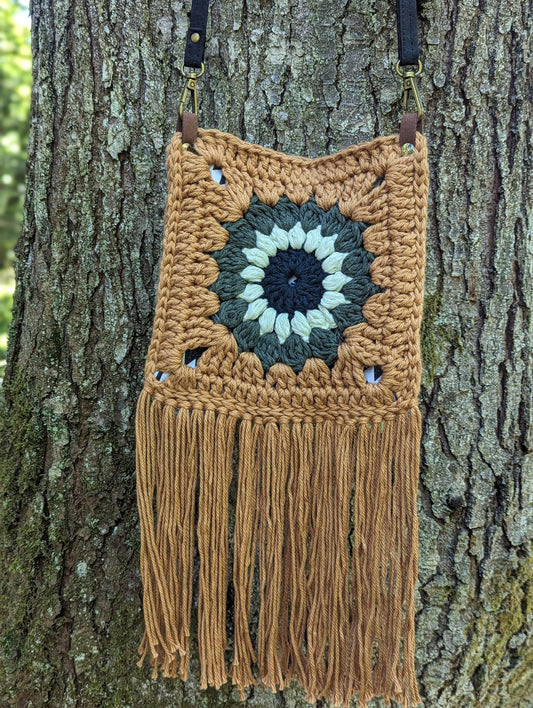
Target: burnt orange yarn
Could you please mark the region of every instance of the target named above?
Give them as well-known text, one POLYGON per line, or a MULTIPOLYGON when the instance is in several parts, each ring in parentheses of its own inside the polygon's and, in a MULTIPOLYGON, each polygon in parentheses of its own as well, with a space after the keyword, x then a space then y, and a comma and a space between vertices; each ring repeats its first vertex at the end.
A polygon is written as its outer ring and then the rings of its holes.
POLYGON ((414 669, 414 591, 417 573, 417 532, 416 509, 420 423, 417 401, 421 372, 419 336, 423 297, 424 245, 428 176, 425 139, 418 133, 413 155, 402 155, 397 136, 383 137, 318 160, 284 155, 214 130, 200 130, 193 151, 182 148, 180 133, 173 137, 167 152, 168 189, 164 244, 154 328, 137 415, 138 498, 141 521, 141 558, 146 629, 140 653, 150 655, 155 674, 188 677, 192 608, 198 603, 196 614, 202 686, 220 686, 230 677, 241 691, 258 680, 275 691, 297 678, 310 702, 322 698, 345 706, 356 693, 362 706, 375 695, 410 707, 420 702, 414 669), (209 289, 220 272, 212 253, 223 248, 229 237, 222 223, 237 221, 246 213, 253 195, 272 207, 283 195, 299 206, 313 197, 322 210, 337 206, 348 219, 369 224, 363 235, 365 249, 375 255, 369 274, 380 290, 362 307, 365 321, 347 329, 332 368, 316 357, 308 359, 299 374, 279 362, 265 372, 253 351, 240 352, 229 328, 210 319, 220 309, 219 297, 209 289), (232 649, 226 640, 228 584, 234 592, 232 649), (186 350, 206 348, 194 369, 183 363, 186 350), (379 365, 384 375, 376 385, 366 382, 364 368, 379 365), (257 591, 259 609, 256 632, 250 631, 252 596, 257 591), (229 489, 233 479, 237 495, 234 522, 230 522, 229 489), (212 180, 209 165, 221 166, 226 182, 224 187, 212 180), (199 555, 198 591, 193 586, 194 555, 199 555), (171 374, 162 382, 155 378, 157 371, 171 374), (231 460, 238 449, 238 469, 231 460))

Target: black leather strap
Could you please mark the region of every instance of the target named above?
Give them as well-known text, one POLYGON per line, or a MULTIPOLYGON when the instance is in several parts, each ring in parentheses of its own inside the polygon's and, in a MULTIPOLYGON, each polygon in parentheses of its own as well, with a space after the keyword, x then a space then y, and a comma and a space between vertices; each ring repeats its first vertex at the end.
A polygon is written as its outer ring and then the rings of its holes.
POLYGON ((419 58, 419 51, 417 31, 417 7, 416 0, 396 0, 397 27, 398 39, 398 54, 400 66, 413 65, 417 65, 419 58))
POLYGON ((209 0, 192 0, 191 10, 189 16, 189 27, 187 36, 184 60, 184 66, 199 69, 201 67, 204 57, 206 35, 209 0))
MULTIPOLYGON (((416 65, 419 59, 419 51, 417 31, 417 0, 396 0, 397 29, 398 37, 398 53, 400 66, 416 65)), ((184 66, 199 69, 203 61, 204 57, 209 0, 192 0, 191 9, 189 16, 190 20, 187 35, 184 62, 184 66)))

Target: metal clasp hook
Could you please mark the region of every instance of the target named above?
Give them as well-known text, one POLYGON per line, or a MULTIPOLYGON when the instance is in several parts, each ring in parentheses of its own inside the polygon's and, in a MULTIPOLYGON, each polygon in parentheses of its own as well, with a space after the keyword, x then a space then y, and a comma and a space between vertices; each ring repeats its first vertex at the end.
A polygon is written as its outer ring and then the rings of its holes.
POLYGON ((203 62, 199 73, 195 72, 189 73, 186 71, 185 66, 182 66, 181 71, 182 75, 187 79, 181 100, 179 106, 179 117, 182 118, 186 104, 190 93, 192 100, 193 111, 196 115, 198 112, 198 94, 196 85, 197 83, 197 79, 201 77, 205 70, 203 62))
POLYGON ((422 74, 423 67, 422 63, 419 59, 416 71, 411 69, 404 71, 398 61, 395 68, 398 75, 402 78, 403 84, 403 90, 402 101, 404 112, 407 112, 410 96, 412 95, 417 110, 418 118, 421 119, 424 112, 423 106, 418 92, 415 79, 422 74))

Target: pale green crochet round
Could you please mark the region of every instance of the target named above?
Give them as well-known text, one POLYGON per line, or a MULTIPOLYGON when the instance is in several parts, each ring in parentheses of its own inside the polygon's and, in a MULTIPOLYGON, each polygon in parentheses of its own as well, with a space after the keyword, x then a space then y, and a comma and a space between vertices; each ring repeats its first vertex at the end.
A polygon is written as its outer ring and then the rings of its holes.
POLYGON ((273 208, 253 196, 247 213, 240 220, 223 224, 229 235, 227 245, 212 255, 220 267, 219 278, 210 288, 220 297, 220 309, 211 319, 228 327, 237 341, 239 352, 250 351, 258 356, 265 371, 276 363, 285 363, 299 373, 308 358, 318 357, 331 367, 337 359, 337 351, 346 328, 363 322, 362 307, 369 298, 381 290, 370 278, 369 268, 375 256, 364 249, 362 235, 368 224, 353 221, 342 215, 337 205, 326 211, 320 208, 312 198, 300 207, 283 196, 273 208))

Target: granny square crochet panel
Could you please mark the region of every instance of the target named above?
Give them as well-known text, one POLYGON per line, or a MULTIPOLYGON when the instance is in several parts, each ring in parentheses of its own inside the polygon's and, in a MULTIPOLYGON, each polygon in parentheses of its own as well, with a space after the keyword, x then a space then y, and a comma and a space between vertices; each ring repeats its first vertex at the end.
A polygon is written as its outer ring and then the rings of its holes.
POLYGON ((313 159, 288 156, 254 145, 215 130, 201 130, 194 152, 182 149, 178 133, 167 148, 169 189, 164 246, 154 332, 147 363, 146 387, 155 397, 172 395, 178 407, 217 409, 240 417, 271 418, 274 411, 290 420, 326 418, 351 421, 378 420, 415 407, 420 381, 419 331, 422 309, 427 170, 424 137, 417 135, 420 143, 414 156, 402 156, 396 136, 380 138, 329 157, 313 159), (380 366, 383 375, 377 385, 368 384, 363 373, 367 366, 380 366), (194 370, 182 363, 187 350, 205 349, 194 370), (209 170, 213 164, 222 169, 226 184, 216 183, 209 170), (173 374, 161 385, 154 377, 156 370, 173 374))
POLYGON ((284 155, 215 130, 200 130, 191 150, 175 134, 167 151, 168 192, 163 250, 154 326, 137 413, 137 487, 140 516, 145 632, 139 653, 150 658, 154 674, 187 679, 193 638, 200 660, 200 686, 220 686, 230 679, 242 693, 258 681, 276 692, 296 678, 310 703, 321 698, 346 707, 355 694, 363 706, 375 695, 412 707, 419 702, 414 663, 414 591, 417 574, 417 532, 416 503, 421 426, 417 402, 421 370, 419 336, 423 300, 424 246, 428 179, 425 138, 418 133, 412 154, 402 154, 397 135, 382 137, 317 160, 284 155), (365 376, 371 366, 380 376, 365 376))

